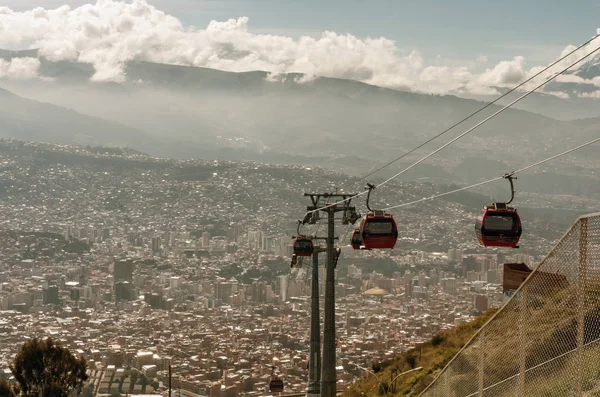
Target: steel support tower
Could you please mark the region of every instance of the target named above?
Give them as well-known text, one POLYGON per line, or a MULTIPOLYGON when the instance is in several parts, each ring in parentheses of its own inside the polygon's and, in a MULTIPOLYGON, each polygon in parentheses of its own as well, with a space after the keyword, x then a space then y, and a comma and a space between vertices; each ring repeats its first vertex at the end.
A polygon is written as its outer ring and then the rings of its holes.
POLYGON ((320 326, 319 288, 319 280, 318 257, 319 253, 326 252, 326 248, 316 246, 313 251, 312 258, 311 304, 310 346, 309 355, 309 377, 306 397, 320 397, 321 366, 321 349, 320 326))
POLYGON ((304 196, 311 198, 312 206, 307 206, 307 211, 316 214, 324 211, 327 215, 327 223, 328 227, 326 243, 326 250, 327 254, 324 314, 324 326, 323 349, 320 397, 336 397, 336 350, 335 327, 335 268, 337 257, 334 246, 335 234, 335 214, 339 212, 343 212, 342 222, 347 225, 349 211, 355 211, 354 207, 350 207, 350 200, 357 194, 340 194, 334 193, 312 194, 305 193, 304 196), (329 204, 325 201, 331 201, 335 204, 329 204))

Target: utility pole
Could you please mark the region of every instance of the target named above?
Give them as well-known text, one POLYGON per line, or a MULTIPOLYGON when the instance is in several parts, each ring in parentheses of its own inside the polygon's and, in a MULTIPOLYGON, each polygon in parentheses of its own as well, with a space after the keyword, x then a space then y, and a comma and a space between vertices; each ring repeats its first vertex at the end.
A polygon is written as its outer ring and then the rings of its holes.
POLYGON ((170 363, 169 362, 168 373, 168 396, 171 397, 172 389, 172 383, 171 385, 172 377, 172 368, 170 363))
MULTIPOLYGON (((310 348, 309 353, 309 377, 306 397, 320 397, 321 366, 320 326, 319 291, 319 283, 318 255, 322 252, 326 252, 326 249, 316 245, 313 250, 312 259, 311 304, 310 348)), ((316 237, 313 240, 324 239, 316 237)))
MULTIPOLYGON (((335 267, 337 260, 337 254, 334 248, 335 220, 335 214, 338 212, 343 212, 343 223, 348 225, 350 219, 353 219, 352 224, 356 219, 356 212, 354 207, 350 207, 350 200, 357 194, 333 194, 329 193, 317 194, 311 194, 305 193, 304 197, 310 197, 313 205, 307 207, 307 211, 314 215, 323 212, 327 213, 328 230, 326 244, 327 259, 324 314, 324 329, 322 369, 320 395, 322 397, 336 397, 336 351, 335 328, 335 267), (333 200, 335 204, 326 204, 329 199, 333 200)), ((319 219, 317 216, 312 219, 319 219)))

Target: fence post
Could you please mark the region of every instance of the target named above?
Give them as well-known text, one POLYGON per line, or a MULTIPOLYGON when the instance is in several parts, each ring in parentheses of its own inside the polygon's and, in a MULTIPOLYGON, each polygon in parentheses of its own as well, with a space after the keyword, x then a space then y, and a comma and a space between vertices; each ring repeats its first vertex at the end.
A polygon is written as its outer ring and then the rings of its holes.
POLYGON ((575 396, 581 396, 582 392, 583 367, 584 349, 585 342, 584 338, 585 324, 586 289, 587 263, 587 230, 588 218, 581 219, 579 245, 579 261, 577 293, 577 333, 576 368, 575 372, 576 380, 576 387, 575 396))

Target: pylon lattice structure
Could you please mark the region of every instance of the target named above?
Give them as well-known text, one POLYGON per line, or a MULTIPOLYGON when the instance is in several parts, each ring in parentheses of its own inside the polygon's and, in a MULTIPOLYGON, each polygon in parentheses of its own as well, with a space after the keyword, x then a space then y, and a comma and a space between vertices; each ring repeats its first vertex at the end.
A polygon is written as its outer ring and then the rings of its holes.
POLYGON ((314 213, 325 212, 327 215, 327 225, 326 252, 327 256, 326 267, 325 293, 324 312, 323 341, 323 349, 322 354, 320 394, 321 397, 333 397, 337 395, 336 384, 336 361, 335 316, 335 268, 338 256, 334 247, 335 233, 335 214, 339 212, 343 212, 343 223, 348 223, 348 213, 355 213, 355 208, 350 206, 351 200, 357 194, 342 194, 332 193, 314 194, 304 193, 304 196, 311 198, 312 206, 307 206, 307 211, 314 213), (334 201, 342 200, 333 204, 326 204, 329 199, 334 201), (325 198, 325 204, 321 201, 325 198))
POLYGON ((580 217, 548 255, 528 277, 510 299, 477 333, 449 363, 438 376, 419 396, 425 397, 510 396, 600 396, 600 213, 580 217))

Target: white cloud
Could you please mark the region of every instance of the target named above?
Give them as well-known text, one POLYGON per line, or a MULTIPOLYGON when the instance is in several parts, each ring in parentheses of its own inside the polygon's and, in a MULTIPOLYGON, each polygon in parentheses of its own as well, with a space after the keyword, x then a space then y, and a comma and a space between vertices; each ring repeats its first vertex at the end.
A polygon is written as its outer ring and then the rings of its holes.
POLYGON ((501 61, 493 69, 488 69, 478 77, 478 81, 483 85, 488 86, 512 86, 516 85, 525 79, 527 74, 527 70, 525 66, 525 58, 521 56, 517 56, 512 61, 501 61))
POLYGON ((302 74, 304 75, 300 76, 294 78, 294 82, 298 84, 302 84, 310 82, 315 80, 319 77, 318 76, 311 74, 302 74))
POLYGON ((565 74, 558 76, 556 79, 557 82, 570 83, 576 83, 581 84, 586 82, 587 81, 583 78, 579 76, 572 74, 565 74))
MULTIPOLYGON (((377 85, 423 92, 442 94, 453 92, 466 92, 476 94, 496 94, 494 86, 506 87, 513 86, 542 68, 542 66, 527 67, 525 58, 520 56, 491 66, 481 73, 474 71, 488 60, 484 55, 461 66, 427 65, 420 53, 416 51, 404 52, 394 41, 384 38, 358 38, 352 35, 326 31, 316 38, 303 36, 298 39, 279 35, 255 34, 248 31, 248 17, 219 22, 213 21, 204 29, 186 27, 176 18, 141 0, 126 2, 111 0, 98 0, 97 4, 88 4, 75 8, 64 6, 53 9, 36 8, 28 11, 17 12, 5 7, 0 7, 0 48, 39 48, 42 55, 52 60, 74 60, 93 64, 96 71, 93 81, 124 81, 125 64, 129 61, 138 60, 205 67, 229 71, 265 70, 271 72, 270 78, 276 79, 278 75, 288 72, 300 72, 307 75, 301 82, 310 81, 315 75, 353 79, 377 85)), ((576 55, 562 63, 572 62, 576 55)))
POLYGON ((5 59, 0 59, 0 78, 17 79, 32 79, 38 77, 38 70, 41 62, 35 58, 15 58, 7 62, 5 59))
POLYGON ((546 94, 550 95, 555 96, 562 99, 566 99, 570 98, 568 93, 560 91, 545 91, 546 94))
POLYGON ((581 98, 585 98, 600 99, 600 90, 595 90, 597 91, 580 93, 577 96, 581 98))

